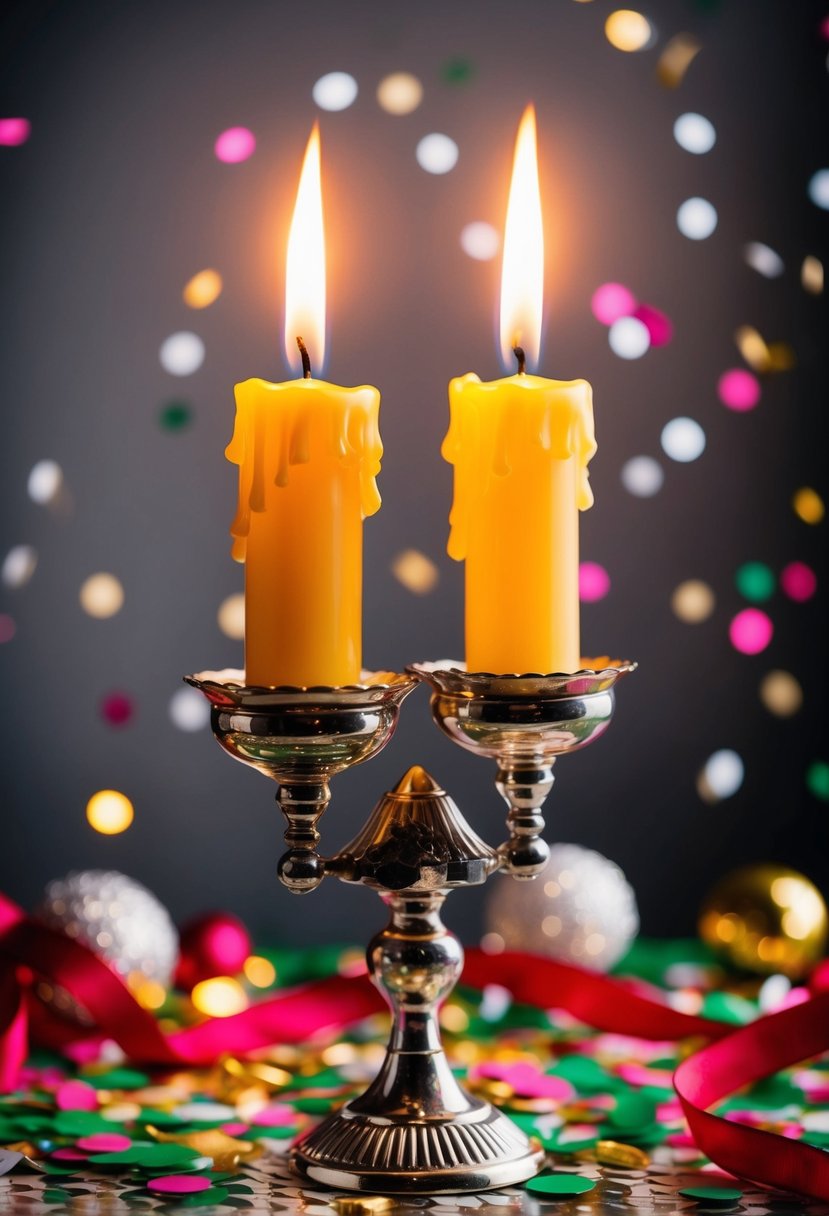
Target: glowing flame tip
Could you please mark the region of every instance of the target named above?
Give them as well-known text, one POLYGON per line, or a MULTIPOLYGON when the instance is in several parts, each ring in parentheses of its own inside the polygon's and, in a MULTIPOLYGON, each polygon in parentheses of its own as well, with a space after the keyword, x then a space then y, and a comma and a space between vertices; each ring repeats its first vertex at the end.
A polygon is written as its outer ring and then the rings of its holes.
POLYGON ((504 235, 500 311, 500 339, 502 360, 506 369, 514 366, 514 350, 517 345, 524 349, 527 363, 534 368, 539 359, 543 304, 544 244, 537 156, 536 122, 534 105, 529 104, 525 110, 518 129, 504 235))
POLYGON ((321 188, 321 158, 319 124, 315 122, 306 148, 288 240, 286 268, 286 302, 284 344, 287 361, 294 372, 303 375, 303 361, 297 342, 298 336, 303 338, 313 368, 322 369, 325 356, 326 275, 324 230, 321 188))

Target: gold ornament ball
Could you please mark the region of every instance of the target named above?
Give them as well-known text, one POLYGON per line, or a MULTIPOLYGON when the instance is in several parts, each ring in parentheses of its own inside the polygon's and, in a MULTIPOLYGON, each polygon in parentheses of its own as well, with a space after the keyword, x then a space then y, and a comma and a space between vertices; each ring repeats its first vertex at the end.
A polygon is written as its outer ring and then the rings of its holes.
POLYGON ((753 864, 734 871, 720 880, 706 898, 700 911, 699 930, 701 938, 736 967, 762 974, 782 973, 792 979, 801 979, 824 955, 829 927, 826 904, 818 888, 800 872, 772 864, 753 864))

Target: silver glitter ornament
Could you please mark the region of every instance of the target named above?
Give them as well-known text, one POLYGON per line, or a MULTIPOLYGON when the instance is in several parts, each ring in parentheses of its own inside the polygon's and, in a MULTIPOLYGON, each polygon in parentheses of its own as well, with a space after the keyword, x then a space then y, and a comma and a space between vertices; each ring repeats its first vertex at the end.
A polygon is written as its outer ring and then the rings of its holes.
MULTIPOLYGON (((168 912, 158 899, 142 884, 114 870, 87 870, 73 872, 48 884, 43 901, 34 914, 37 920, 88 947, 124 979, 134 983, 136 979, 154 980, 168 987, 179 953, 178 933, 168 912)), ((91 1024, 90 1017, 65 990, 42 982, 38 987, 39 995, 55 1010, 84 1024, 91 1024)))
POLYGON ((620 868, 601 854, 574 844, 556 844, 551 847, 548 864, 535 880, 519 884, 506 877, 492 884, 486 910, 487 944, 496 949, 520 950, 542 955, 598 971, 607 971, 622 957, 639 930, 639 918, 634 892, 620 868))

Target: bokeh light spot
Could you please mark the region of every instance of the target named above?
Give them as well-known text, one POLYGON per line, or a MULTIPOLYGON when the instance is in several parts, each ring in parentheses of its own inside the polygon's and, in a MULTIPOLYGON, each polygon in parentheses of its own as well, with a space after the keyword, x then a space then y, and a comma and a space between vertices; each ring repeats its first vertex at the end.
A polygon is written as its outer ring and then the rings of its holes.
POLYGON ((792 505, 797 516, 804 522, 811 525, 819 524, 823 519, 825 514, 825 505, 820 495, 812 487, 800 487, 793 496, 792 505))
POLYGON ((709 619, 714 610, 716 602, 714 591, 708 584, 701 580, 691 579, 683 582, 676 587, 671 598, 671 607, 677 618, 686 623, 697 624, 709 619))
POLYGON ((646 456, 637 456, 627 461, 623 466, 621 472, 622 485, 634 496, 645 498, 654 496, 662 487, 664 480, 664 473, 660 464, 653 458, 646 456))
POLYGON ((441 68, 441 77, 447 84, 458 86, 467 84, 474 78, 476 71, 475 66, 471 60, 463 56, 455 56, 444 62, 441 68))
POLYGON ((449 136, 439 133, 432 133, 423 137, 419 142, 416 149, 416 158, 421 168, 430 173, 440 175, 447 173, 455 167, 459 156, 458 146, 449 136))
POLYGON ((248 999, 239 981, 230 976, 219 976, 196 983, 191 993, 192 1004, 199 1012, 212 1017, 226 1017, 244 1011, 248 1005, 248 999))
POLYGON ((759 689, 760 700, 768 711, 779 717, 790 717, 799 711, 803 702, 803 693, 801 685, 791 673, 778 669, 770 671, 763 677, 759 689))
POLYGON ((181 400, 177 400, 166 403, 161 409, 159 415, 159 422, 163 430, 175 432, 186 429, 192 421, 192 409, 188 402, 181 400))
POLYGON ((649 350, 651 343, 650 336, 647 326, 640 320, 634 317, 629 316, 619 318, 610 325, 608 333, 608 341, 611 349, 618 357, 628 360, 633 360, 641 357, 649 350))
POLYGON ((780 584, 783 591, 790 599, 796 602, 805 602, 813 597, 817 589, 817 579, 813 570, 807 565, 800 561, 795 561, 788 564, 782 571, 780 577, 780 584))
POLYGON ((0 122, 0 146, 12 147, 24 144, 31 135, 31 125, 28 119, 22 118, 2 118, 0 122))
POLYGON ((759 603, 768 600, 774 593, 776 582, 773 571, 764 563, 757 561, 746 562, 735 572, 735 584, 740 594, 746 599, 754 603, 759 603))
POLYGON ((173 375, 184 376, 192 374, 200 368, 205 358, 205 347, 201 338, 193 332, 181 331, 171 335, 162 342, 159 351, 159 358, 164 370, 173 375))
POLYGON ((705 154, 713 148, 716 142, 716 131, 711 121, 698 113, 688 112, 679 116, 675 121, 673 131, 676 142, 684 150, 693 154, 705 154))
POLYGON ((806 777, 807 787, 814 796, 823 801, 829 801, 829 763, 822 761, 814 761, 807 770, 806 777))
POLYGON ((656 72, 659 83, 666 88, 675 88, 679 86, 693 61, 703 46, 695 36, 683 32, 672 37, 666 45, 659 58, 656 72))
POLYGON ((766 613, 756 608, 747 608, 738 613, 732 620, 729 629, 729 637, 734 648, 741 653, 748 655, 755 655, 766 649, 773 637, 773 623, 766 613))
POLYGON ((18 545, 11 548, 5 556, 0 573, 4 585, 13 589, 20 589, 29 582, 35 571, 37 564, 37 555, 35 549, 29 545, 18 545))
POLYGON ((392 563, 391 569, 394 576, 406 589, 417 595, 425 595, 432 591, 437 584, 439 577, 438 568, 434 562, 423 553, 415 549, 407 549, 396 556, 392 563))
POLYGON ((605 34, 612 47, 625 52, 633 52, 641 50, 648 46, 653 36, 652 27, 644 15, 634 10, 620 9, 610 14, 605 23, 605 34))
POLYGON ((246 979, 255 987, 266 988, 272 987, 276 980, 276 969, 269 959, 262 956, 250 955, 243 964, 243 971, 246 979))
POLYGON ((134 817, 134 807, 129 798, 121 792, 110 789, 97 791, 89 800, 86 807, 86 817, 91 827, 100 834, 113 835, 123 832, 132 824, 134 817))
POLYGON ((647 304, 639 304, 633 312, 632 316, 647 327, 651 346, 660 347, 668 344, 673 336, 673 327, 672 323, 665 313, 647 304))
POLYGON ((220 630, 226 636, 234 640, 243 640, 245 633, 245 601, 243 593, 234 593, 223 600, 218 609, 217 618, 220 630))
POLYGON ((63 484, 63 476, 61 468, 54 460, 46 459, 37 462, 30 471, 27 484, 27 491, 30 499, 34 502, 41 505, 47 505, 56 499, 60 492, 63 484))
POLYGON ((699 458, 705 450, 706 438, 703 428, 693 419, 686 417, 678 417, 667 423, 661 432, 661 445, 666 454, 673 460, 683 463, 691 462, 699 458))
POLYGON ((130 983, 130 989, 137 1002, 144 1008, 150 1010, 157 1010, 162 1008, 166 1000, 167 994, 165 987, 159 981, 147 978, 139 973, 138 978, 134 984, 130 983))
POLYGON ((730 749, 720 749, 712 754, 706 762, 698 777, 697 789, 700 796, 705 802, 713 803, 733 796, 743 784, 745 772, 744 764, 738 753, 730 749))
POLYGON ((256 137, 247 127, 238 126, 227 129, 220 134, 215 141, 214 150, 217 159, 223 163, 230 164, 237 164, 245 161, 254 153, 256 146, 256 137))
POLYGON ((93 618, 104 619, 114 616, 122 607, 124 600, 123 586, 117 577, 109 573, 99 572, 86 579, 80 589, 80 602, 84 611, 93 618))
POLYGON ((700 197, 691 197, 683 202, 678 209, 676 220, 679 231, 690 240, 702 240, 708 238, 716 230, 718 219, 716 208, 707 200, 700 197))
POLYGON ((591 309, 595 318, 601 323, 609 326, 621 318, 631 316, 637 307, 637 301, 632 292, 622 284, 615 282, 607 282, 598 287, 591 298, 591 309))
POLYGON ((382 109, 393 115, 402 116, 413 112, 421 103, 423 96, 423 87, 418 77, 406 72, 396 72, 385 77, 377 87, 377 100, 382 109))
POLYGON ((610 590, 611 582, 610 577, 606 569, 598 563, 588 561, 580 563, 579 570, 579 596, 581 601, 587 603, 596 602, 606 597, 610 590))
POLYGON ((176 691, 170 699, 168 710, 172 722, 179 729, 186 732, 193 732, 203 729, 208 725, 210 718, 210 704, 197 690, 187 686, 176 691))
POLYGON ((808 255, 804 258, 801 268, 801 283, 804 289, 811 294, 822 294, 824 286, 824 271, 822 261, 813 255, 808 255))
POLYGON ((761 242, 750 242, 743 247, 744 259, 749 266, 764 277, 771 279, 779 277, 784 273, 785 266, 783 260, 777 252, 767 245, 761 242))
POLYGON ((187 283, 183 289, 183 298, 186 305, 194 309, 203 309, 214 303, 221 293, 223 285, 222 277, 218 271, 209 268, 196 273, 187 283))
POLYGON ((829 210, 829 169, 823 168, 814 173, 809 182, 808 187, 809 196, 812 202, 821 209, 829 210))
POLYGON ((348 73, 341 71, 335 71, 326 74, 319 78, 314 85, 312 91, 313 100, 321 109, 331 112, 338 112, 346 109, 354 103, 358 94, 358 85, 356 80, 348 73))
POLYGON ((460 235, 460 243, 463 250, 468 256, 476 260, 487 261, 493 259, 498 253, 500 246, 500 236, 496 228, 490 223, 483 221, 473 221, 464 226, 460 235))
POLYGON ((4 644, 10 642, 14 637, 16 633, 16 625, 14 619, 8 614, 2 613, 0 616, 0 644, 4 644))
POLYGON ((131 722, 134 712, 134 705, 132 699, 128 694, 118 691, 114 691, 105 695, 100 704, 100 713, 103 720, 109 725, 115 727, 121 727, 131 722))

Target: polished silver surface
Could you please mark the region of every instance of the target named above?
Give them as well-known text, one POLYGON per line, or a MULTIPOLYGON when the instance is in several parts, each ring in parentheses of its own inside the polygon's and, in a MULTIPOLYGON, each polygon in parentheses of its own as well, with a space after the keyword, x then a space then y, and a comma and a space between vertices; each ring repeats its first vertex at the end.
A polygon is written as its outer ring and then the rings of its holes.
POLYGON ((614 713, 614 685, 621 677, 635 670, 636 663, 601 659, 575 673, 504 675, 466 672, 463 664, 450 660, 409 664, 406 670, 431 686, 431 712, 440 729, 464 749, 497 761, 496 785, 508 807, 508 840, 498 849, 504 870, 519 879, 535 878, 549 858, 549 849, 541 837, 545 825, 541 810, 554 782, 552 767, 556 757, 587 745, 606 730, 614 713))
POLYGON ((326 862, 316 849, 321 836, 317 825, 330 800, 330 777, 377 754, 388 742, 395 730, 402 701, 416 684, 410 675, 389 672, 363 673, 363 683, 355 686, 306 688, 246 686, 242 671, 228 669, 218 672, 206 671, 184 678, 211 702, 211 725, 217 741, 233 757, 279 782, 277 801, 286 818, 285 841, 289 848, 279 861, 279 879, 296 894, 311 891, 337 866, 326 862))

